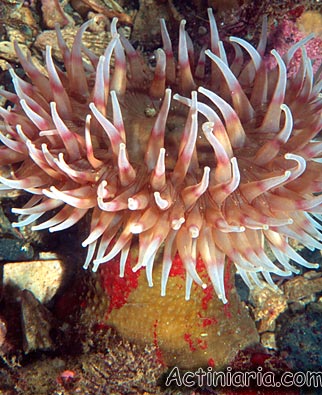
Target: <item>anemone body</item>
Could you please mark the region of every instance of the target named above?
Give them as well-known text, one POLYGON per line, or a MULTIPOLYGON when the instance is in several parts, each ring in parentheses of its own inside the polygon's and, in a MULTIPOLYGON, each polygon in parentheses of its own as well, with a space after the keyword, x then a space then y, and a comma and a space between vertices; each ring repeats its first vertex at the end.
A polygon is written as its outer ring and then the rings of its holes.
POLYGON ((84 65, 82 58, 82 35, 90 22, 81 26, 70 51, 57 30, 58 41, 64 60, 64 71, 53 63, 50 46, 46 51, 46 78, 16 46, 16 51, 29 82, 21 79, 11 70, 15 93, 0 92, 15 105, 0 109, 2 119, 0 161, 1 165, 11 165, 12 178, 0 177, 1 189, 21 189, 33 195, 23 208, 12 209, 21 219, 13 226, 21 226, 36 222, 34 230, 48 229, 53 232, 69 228, 90 212, 91 222, 89 234, 81 245, 88 248, 85 269, 93 263, 93 271, 120 254, 120 275, 124 276, 124 269, 132 243, 138 243, 140 255, 133 271, 145 267, 148 283, 152 286, 153 265, 159 250, 163 253, 161 292, 164 296, 174 255, 178 253, 186 271, 186 296, 188 300, 193 282, 205 287, 196 270, 196 260, 201 257, 218 297, 225 303, 224 274, 226 259, 233 261, 238 272, 250 287, 255 283, 261 286, 262 277, 272 285, 271 272, 286 277, 297 270, 288 260, 310 268, 318 266, 308 262, 289 245, 290 237, 311 249, 322 248, 319 222, 322 209, 321 143, 315 139, 321 128, 321 72, 313 76, 312 65, 305 52, 304 45, 310 37, 295 45, 282 58, 275 50, 276 67, 267 69, 264 59, 267 32, 265 20, 260 41, 256 49, 244 40, 232 36, 225 45, 220 41, 214 17, 209 9, 209 43, 196 57, 183 20, 180 26, 178 56, 174 56, 171 42, 165 24, 161 21, 163 48, 157 49, 155 70, 151 71, 128 41, 118 35, 115 19, 111 26, 112 39, 102 56, 98 59, 88 50, 84 51, 91 63, 84 65), (287 68, 295 52, 302 48, 302 61, 296 74, 288 79, 287 68), (55 209, 55 214, 43 223, 39 219, 43 214, 55 209), (225 48, 234 49, 234 59, 228 62, 225 48), (277 259, 274 263, 267 255, 268 248, 277 259))

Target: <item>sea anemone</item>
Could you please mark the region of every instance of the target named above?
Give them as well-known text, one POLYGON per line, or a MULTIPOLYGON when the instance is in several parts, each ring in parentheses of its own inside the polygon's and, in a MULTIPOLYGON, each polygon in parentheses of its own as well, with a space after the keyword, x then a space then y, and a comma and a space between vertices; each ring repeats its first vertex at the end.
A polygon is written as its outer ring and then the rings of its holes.
POLYGON ((163 48, 156 51, 156 65, 154 71, 143 61, 141 56, 123 36, 117 33, 115 18, 111 25, 112 39, 103 55, 98 58, 82 45, 82 35, 91 22, 87 22, 79 30, 70 51, 57 29, 57 37, 63 60, 63 68, 54 63, 49 46, 45 58, 48 77, 41 73, 16 44, 16 52, 28 79, 24 81, 10 68, 15 93, 1 92, 14 106, 0 109, 2 119, 0 165, 11 165, 11 178, 0 177, 1 189, 19 189, 33 195, 24 207, 12 209, 21 217, 13 226, 20 227, 37 221, 34 230, 48 229, 51 233, 69 228, 87 214, 91 215, 90 233, 82 245, 88 248, 85 269, 93 262, 94 272, 102 264, 106 264, 120 253, 120 276, 123 276, 131 244, 138 243, 139 255, 133 271, 145 267, 149 286, 153 286, 152 275, 154 261, 159 259, 158 252, 163 250, 161 292, 164 296, 173 258, 178 254, 186 271, 186 299, 189 299, 192 282, 206 288, 197 271, 196 261, 201 258, 218 297, 225 303, 224 274, 226 259, 231 260, 246 284, 262 286, 262 278, 274 287, 271 273, 286 277, 298 271, 289 260, 309 268, 317 268, 316 264, 309 263, 290 246, 289 237, 311 249, 322 248, 320 230, 322 166, 319 159, 322 143, 314 140, 321 128, 321 69, 314 75, 304 47, 309 37, 296 44, 282 57, 273 49, 276 66, 270 69, 266 66, 265 55, 268 23, 264 20, 260 41, 256 49, 243 39, 231 37, 225 45, 220 41, 213 13, 209 8, 209 45, 202 48, 199 57, 195 57, 192 41, 185 30, 185 20, 181 21, 177 57, 173 55, 172 44, 165 23, 161 21, 163 48), (301 48, 302 62, 296 74, 288 79, 287 68, 295 52, 301 48), (38 219, 52 209, 55 213, 41 224, 38 219), (82 58, 82 51, 89 61, 85 64, 82 58), (226 55, 234 53, 232 60, 226 55))

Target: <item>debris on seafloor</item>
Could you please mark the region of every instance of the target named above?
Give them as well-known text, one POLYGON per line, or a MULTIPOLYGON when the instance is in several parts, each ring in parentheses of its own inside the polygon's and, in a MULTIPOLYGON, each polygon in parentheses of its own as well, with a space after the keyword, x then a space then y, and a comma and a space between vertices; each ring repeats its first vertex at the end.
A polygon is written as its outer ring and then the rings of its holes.
POLYGON ((75 23, 73 19, 69 14, 64 11, 64 8, 61 3, 57 0, 41 0, 41 8, 43 20, 45 26, 50 29, 54 29, 56 25, 61 27, 65 26, 69 24, 74 25, 75 23))
POLYGON ((18 299, 21 306, 21 317, 23 336, 23 350, 26 354, 36 350, 53 350, 55 346, 49 332, 53 331, 54 323, 54 318, 51 312, 37 300, 31 292, 27 290, 22 290, 19 294, 18 299))
MULTIPOLYGON (((321 311, 322 307, 322 300, 320 296, 322 292, 322 275, 321 271, 307 271, 301 276, 297 276, 286 281, 281 286, 279 292, 268 287, 261 289, 257 288, 253 290, 250 295, 250 303, 261 339, 262 345, 270 349, 277 349, 280 351, 287 349, 293 349, 290 352, 290 357, 285 359, 294 361, 294 368, 298 366, 296 361, 299 356, 299 360, 306 359, 296 351, 296 347, 290 347, 286 344, 291 338, 295 345, 298 341, 297 336, 302 337, 302 342, 305 341, 305 333, 308 333, 308 341, 312 343, 312 347, 320 347, 322 337, 320 335, 319 330, 315 329, 315 325, 321 325, 315 321, 316 311, 321 311), (306 323, 301 331, 296 329, 300 322, 306 323), (286 335, 291 329, 294 323, 294 328, 293 335, 286 335), (315 339, 313 333, 317 335, 315 339), (312 308, 315 312, 313 315, 312 308)), ((307 346, 309 350, 311 346, 307 346)))
POLYGON ((4 286, 9 286, 32 292, 34 296, 42 303, 48 303, 56 294, 63 283, 65 271, 65 267, 63 261, 60 259, 50 259, 48 260, 36 260, 16 262, 11 262, 4 265, 4 275, 3 282, 4 286))
POLYGON ((311 302, 298 311, 288 310, 279 317, 276 322, 276 330, 275 334, 277 347, 279 351, 284 358, 290 365, 294 371, 320 371, 322 364, 322 357, 321 353, 322 343, 322 301, 320 300, 317 302, 311 302))

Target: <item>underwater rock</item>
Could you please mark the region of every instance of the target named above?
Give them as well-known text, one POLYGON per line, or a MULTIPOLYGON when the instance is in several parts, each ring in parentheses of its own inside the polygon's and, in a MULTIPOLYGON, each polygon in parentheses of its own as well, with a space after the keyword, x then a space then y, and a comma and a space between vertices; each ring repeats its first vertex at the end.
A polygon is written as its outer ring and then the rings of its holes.
MULTIPOLYGON (((224 304, 216 296, 212 287, 203 289, 193 284, 190 301, 184 300, 185 284, 185 274, 181 263, 177 257, 174 262, 170 273, 171 280, 168 284, 166 296, 160 296, 161 265, 156 265, 153 272, 154 280, 154 286, 150 288, 146 285, 145 271, 133 274, 129 266, 124 278, 119 278, 117 274, 119 267, 117 260, 107 265, 102 265, 100 272, 104 292, 108 294, 109 304, 105 313, 105 322, 116 328, 117 332, 126 339, 142 345, 149 344, 154 344, 157 349, 160 360, 168 366, 176 365, 182 368, 190 368, 210 365, 219 369, 231 361, 239 351, 258 342, 259 338, 254 322, 251 318, 245 306, 240 300, 235 287, 231 268, 226 272, 225 281, 228 303, 224 304)), ((206 279, 206 273, 200 260, 197 265, 203 279, 206 279)), ((102 298, 98 298, 100 304, 102 309, 102 298)))

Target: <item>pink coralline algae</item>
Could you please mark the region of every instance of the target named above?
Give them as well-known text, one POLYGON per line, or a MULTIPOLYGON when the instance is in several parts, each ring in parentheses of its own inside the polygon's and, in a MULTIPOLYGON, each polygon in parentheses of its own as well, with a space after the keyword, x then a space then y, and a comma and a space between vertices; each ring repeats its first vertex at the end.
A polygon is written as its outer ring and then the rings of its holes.
MULTIPOLYGON (((322 38, 311 33, 310 35, 300 31, 297 23, 289 19, 285 19, 280 21, 276 27, 272 29, 271 36, 274 48, 282 55, 285 55, 294 45, 302 40, 306 39, 305 49, 308 57, 312 63, 313 72, 316 73, 322 64, 322 38), (310 41, 306 38, 310 36, 310 41)), ((288 75, 290 76, 295 74, 299 68, 301 63, 303 47, 296 49, 288 68, 288 75)), ((275 60, 270 57, 268 63, 270 65, 272 61, 275 66, 275 60)))

